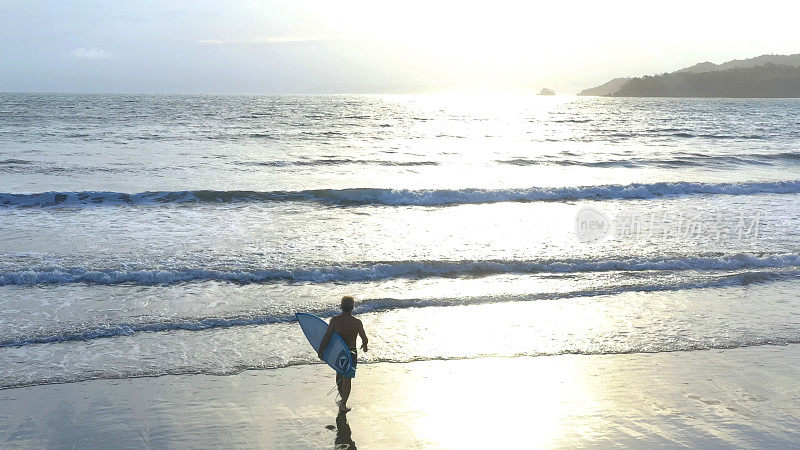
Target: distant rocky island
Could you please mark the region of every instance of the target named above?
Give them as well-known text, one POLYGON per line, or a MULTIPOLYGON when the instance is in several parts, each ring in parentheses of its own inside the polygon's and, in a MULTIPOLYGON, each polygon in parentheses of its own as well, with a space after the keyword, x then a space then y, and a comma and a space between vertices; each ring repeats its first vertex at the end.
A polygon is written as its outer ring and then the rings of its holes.
POLYGON ((555 91, 552 90, 547 88, 542 88, 537 95, 550 96, 556 95, 555 91))
POLYGON ((800 54, 792 55, 764 55, 750 59, 729 61, 721 64, 705 62, 669 73, 651 76, 624 78, 616 78, 599 86, 581 91, 578 95, 587 96, 632 97, 720 97, 743 98, 800 98, 800 54))

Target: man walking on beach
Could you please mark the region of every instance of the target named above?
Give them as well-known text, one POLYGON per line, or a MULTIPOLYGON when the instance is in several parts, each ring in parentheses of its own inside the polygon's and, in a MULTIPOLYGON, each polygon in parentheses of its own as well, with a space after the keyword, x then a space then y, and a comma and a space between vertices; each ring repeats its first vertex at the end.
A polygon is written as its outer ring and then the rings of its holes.
POLYGON ((354 298, 350 296, 344 296, 341 300, 341 304, 342 314, 336 316, 332 318, 319 348, 318 355, 320 359, 323 359, 323 351, 329 342, 334 331, 341 335, 351 352, 352 365, 349 371, 343 374, 337 372, 336 381, 341 399, 338 403, 340 410, 345 412, 350 410, 347 406, 347 401, 351 391, 351 381, 355 376, 355 371, 357 362, 356 339, 359 335, 362 341, 361 348, 364 352, 368 351, 367 345, 368 339, 365 333, 362 322, 351 314, 354 307, 354 298))

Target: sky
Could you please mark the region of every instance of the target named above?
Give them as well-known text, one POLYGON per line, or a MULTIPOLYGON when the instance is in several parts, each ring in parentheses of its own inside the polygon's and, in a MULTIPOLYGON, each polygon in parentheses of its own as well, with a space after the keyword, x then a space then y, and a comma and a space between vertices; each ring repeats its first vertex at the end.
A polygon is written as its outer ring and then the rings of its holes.
POLYGON ((637 76, 667 72, 704 61, 721 62, 772 53, 787 54, 800 53, 800 36, 795 25, 800 9, 795 2, 622 1, 582 2, 566 0, 546 2, 494 1, 303 1, 148 1, 60 1, 0 0, 0 92, 250 93, 352 93, 462 91, 533 91, 546 87, 568 95, 619 76, 637 76))

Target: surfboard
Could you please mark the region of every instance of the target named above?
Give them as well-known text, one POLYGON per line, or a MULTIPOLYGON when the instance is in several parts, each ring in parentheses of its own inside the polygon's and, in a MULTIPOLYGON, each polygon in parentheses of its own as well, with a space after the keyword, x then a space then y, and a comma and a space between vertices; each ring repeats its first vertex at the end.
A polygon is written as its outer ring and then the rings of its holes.
MULTIPOLYGON (((323 352, 323 360, 336 371, 340 373, 345 373, 350 369, 352 362, 349 348, 342 337, 337 332, 333 332, 332 337, 323 352)), ((302 330, 309 342, 317 353, 328 327, 328 323, 322 319, 311 314, 303 313, 296 313, 295 315, 302 330)))

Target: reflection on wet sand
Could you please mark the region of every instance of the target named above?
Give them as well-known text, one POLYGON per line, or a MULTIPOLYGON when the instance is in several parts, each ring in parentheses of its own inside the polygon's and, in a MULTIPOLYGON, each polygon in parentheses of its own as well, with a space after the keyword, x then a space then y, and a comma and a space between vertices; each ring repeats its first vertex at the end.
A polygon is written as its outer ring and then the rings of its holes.
POLYGON ((351 438, 352 431, 347 421, 347 412, 340 411, 336 419, 336 424, 337 434, 335 440, 335 444, 334 448, 338 450, 355 450, 356 448, 355 442, 351 438))

